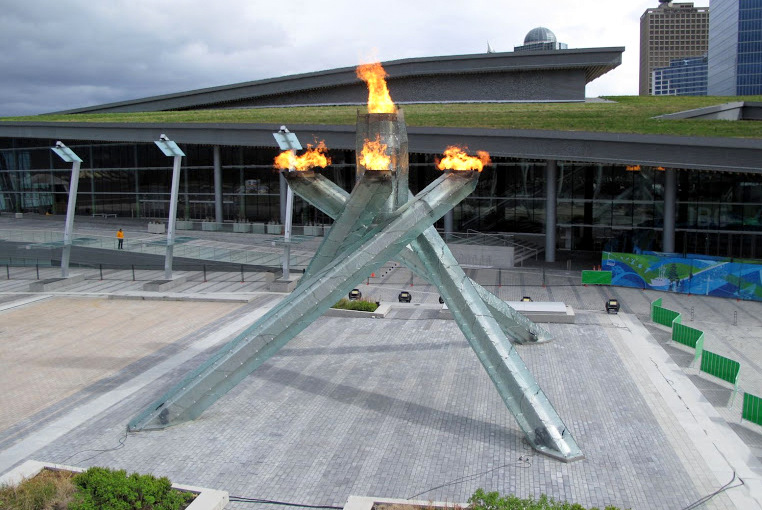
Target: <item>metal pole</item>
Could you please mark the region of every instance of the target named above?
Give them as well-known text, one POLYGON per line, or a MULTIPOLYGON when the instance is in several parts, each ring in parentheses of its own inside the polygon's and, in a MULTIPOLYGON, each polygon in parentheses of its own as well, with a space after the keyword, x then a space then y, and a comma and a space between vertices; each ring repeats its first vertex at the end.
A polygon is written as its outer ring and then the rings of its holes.
POLYGON ((171 192, 167 234, 167 246, 165 260, 165 279, 172 280, 172 268, 173 252, 175 233, 175 229, 177 210, 177 205, 179 186, 179 181, 182 156, 174 156, 174 160, 171 192))
POLYGON ((289 185, 287 192, 286 209, 286 219, 284 227, 284 248, 283 271, 282 278, 288 280, 290 277, 290 242, 293 211, 293 191, 289 185))
POLYGON ((69 277, 69 267, 72 238, 73 224, 75 211, 81 161, 74 161, 72 165, 72 169, 67 208, 67 214, 65 222, 64 239, 64 245, 62 254, 61 269, 63 278, 69 277))

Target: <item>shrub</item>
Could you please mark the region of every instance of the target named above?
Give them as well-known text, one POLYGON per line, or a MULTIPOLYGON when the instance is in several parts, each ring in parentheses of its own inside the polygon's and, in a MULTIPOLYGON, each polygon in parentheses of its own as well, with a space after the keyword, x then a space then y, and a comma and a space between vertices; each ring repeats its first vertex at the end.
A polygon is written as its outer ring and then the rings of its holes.
POLYGON ((359 300, 351 301, 346 298, 342 298, 339 302, 332 306, 332 308, 370 312, 374 312, 378 307, 378 303, 365 300, 359 300))
POLYGON ((151 475, 142 475, 135 473, 128 476, 124 470, 111 470, 106 468, 94 467, 75 476, 73 480, 78 490, 69 506, 69 510, 95 510, 103 508, 114 510, 178 510, 184 507, 195 495, 172 490, 170 481, 166 477, 158 478, 151 475))
MULTIPOLYGON (((580 504, 564 502, 557 502, 543 494, 537 502, 533 498, 521 499, 514 495, 500 496, 498 492, 493 492, 485 493, 480 487, 469 499, 469 508, 473 510, 586 510, 580 504)), ((619 510, 617 507, 607 506, 604 510, 619 510)), ((598 510, 596 507, 589 510, 598 510)))
POLYGON ((71 481, 72 473, 64 471, 55 471, 45 469, 35 476, 25 480, 15 486, 5 486, 0 488, 0 507, 4 510, 33 510, 50 508, 54 509, 65 508, 76 488, 71 481))

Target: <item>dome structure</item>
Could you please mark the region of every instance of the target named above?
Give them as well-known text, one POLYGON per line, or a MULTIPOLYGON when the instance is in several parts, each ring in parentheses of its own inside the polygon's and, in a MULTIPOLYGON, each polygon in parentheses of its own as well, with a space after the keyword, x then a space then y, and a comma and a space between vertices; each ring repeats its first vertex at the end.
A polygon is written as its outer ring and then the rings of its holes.
POLYGON ((557 41, 555 34, 549 29, 544 27, 538 27, 531 30, 526 36, 524 40, 524 45, 542 43, 556 43, 557 41))

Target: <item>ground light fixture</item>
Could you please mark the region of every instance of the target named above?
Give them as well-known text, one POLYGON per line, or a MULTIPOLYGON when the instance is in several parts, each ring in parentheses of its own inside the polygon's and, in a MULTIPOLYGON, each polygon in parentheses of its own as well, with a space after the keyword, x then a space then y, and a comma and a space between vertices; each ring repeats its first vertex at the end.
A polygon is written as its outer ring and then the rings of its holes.
POLYGON ((348 295, 348 299, 352 301, 359 300, 362 298, 362 293, 356 288, 351 291, 350 291, 348 295))
POLYGON ((523 296, 521 299, 521 302, 531 302, 533 301, 531 297, 527 296, 523 296))
POLYGON ((61 270, 63 278, 68 278, 69 274, 69 266, 72 238, 74 216, 76 208, 76 204, 77 192, 79 180, 80 166, 83 160, 62 142, 58 140, 54 147, 50 148, 65 162, 72 163, 72 168, 67 209, 64 234, 64 243, 61 262, 61 270))
POLYGON ((167 245, 165 259, 165 279, 172 280, 172 265, 175 231, 179 185, 180 170, 182 157, 185 156, 184 152, 178 147, 176 143, 168 138, 166 134, 161 134, 159 138, 155 143, 163 154, 174 159, 170 199, 170 207, 168 220, 167 239, 167 245))
POLYGON ((608 299, 605 303, 605 308, 607 312, 607 313, 611 313, 613 311, 614 313, 618 313, 620 309, 620 304, 618 300, 616 299, 608 299))
POLYGON ((398 301, 401 303, 410 303, 412 299, 412 296, 410 292, 406 291, 403 291, 399 293, 398 297, 398 301))
MULTIPOLYGON (((280 173, 280 185, 287 187, 286 196, 286 209, 284 229, 284 242, 283 273, 282 278, 286 280, 290 279, 290 243, 292 226, 293 208, 293 191, 286 181, 284 176, 280 173)), ((274 138, 282 151, 292 151, 292 153, 302 149, 302 147, 296 135, 288 130, 286 126, 282 125, 277 133, 273 133, 274 138)), ((294 167, 289 167, 288 172, 294 171, 294 167)))

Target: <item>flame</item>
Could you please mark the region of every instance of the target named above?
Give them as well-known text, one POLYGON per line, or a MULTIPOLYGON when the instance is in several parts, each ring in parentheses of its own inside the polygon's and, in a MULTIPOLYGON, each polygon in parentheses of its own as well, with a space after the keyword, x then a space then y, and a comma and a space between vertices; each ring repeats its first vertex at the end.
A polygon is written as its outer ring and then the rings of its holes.
POLYGON ((369 113, 396 113, 396 107, 391 99, 387 86, 385 78, 388 76, 379 62, 369 64, 364 64, 357 67, 356 73, 359 78, 366 82, 369 90, 368 105, 368 109, 369 113))
POLYGON ((367 170, 389 170, 391 163, 391 156, 389 156, 387 152, 388 146, 380 142, 380 138, 378 135, 375 141, 365 140, 365 142, 360 156, 359 163, 367 170))
POLYGON ((288 169, 293 168, 298 171, 305 171, 318 166, 324 168, 331 164, 331 158, 324 154, 328 149, 324 141, 320 141, 314 149, 311 144, 307 144, 307 151, 300 156, 296 156, 293 151, 283 151, 274 159, 274 166, 279 169, 288 169))
POLYGON ((441 170, 452 170, 469 171, 476 170, 481 172, 484 166, 489 165, 491 161, 489 153, 482 151, 477 151, 477 157, 469 156, 464 150, 468 148, 462 149, 456 146, 449 146, 444 152, 444 157, 441 161, 437 160, 437 168, 441 170))

